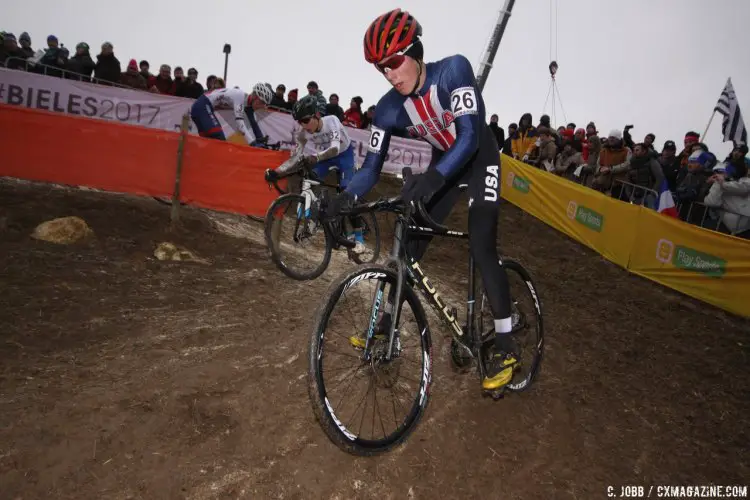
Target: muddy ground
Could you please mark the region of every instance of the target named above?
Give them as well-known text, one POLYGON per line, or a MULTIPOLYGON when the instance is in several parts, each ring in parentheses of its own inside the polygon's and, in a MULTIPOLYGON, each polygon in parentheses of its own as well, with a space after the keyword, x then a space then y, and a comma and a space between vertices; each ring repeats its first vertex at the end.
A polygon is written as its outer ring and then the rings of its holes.
MULTIPOLYGON (((454 373, 446 355, 445 328, 430 314, 435 344, 433 396, 424 419, 404 446, 376 458, 356 458, 339 451, 324 435, 311 412, 305 381, 308 338, 318 298, 346 264, 338 264, 313 283, 292 282, 272 266, 255 224, 236 217, 219 217, 244 239, 221 232, 202 210, 183 209, 184 229, 169 232, 169 208, 151 199, 4 181, 0 185, 0 498, 150 498, 481 498, 526 499, 605 498, 608 485, 656 485, 747 484, 750 473, 749 323, 633 276, 507 203, 500 220, 502 252, 520 259, 537 279, 546 318, 546 356, 538 382, 530 392, 496 401, 481 396, 476 375, 454 373), (82 216, 96 233, 93 240, 68 247, 29 238, 37 223, 68 214, 82 216), (152 254, 161 241, 174 241, 210 260, 210 264, 159 262, 152 254)), ((424 259, 424 269, 460 300, 466 244, 437 240, 424 259)))

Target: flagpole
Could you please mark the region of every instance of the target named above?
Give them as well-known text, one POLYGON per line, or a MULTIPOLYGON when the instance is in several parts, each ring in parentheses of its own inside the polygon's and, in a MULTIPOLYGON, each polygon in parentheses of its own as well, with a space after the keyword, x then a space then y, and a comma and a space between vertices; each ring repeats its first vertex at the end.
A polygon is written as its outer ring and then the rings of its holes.
POLYGON ((716 112, 715 108, 710 118, 703 134, 699 141, 700 142, 704 142, 706 136, 709 128, 716 113, 716 112))

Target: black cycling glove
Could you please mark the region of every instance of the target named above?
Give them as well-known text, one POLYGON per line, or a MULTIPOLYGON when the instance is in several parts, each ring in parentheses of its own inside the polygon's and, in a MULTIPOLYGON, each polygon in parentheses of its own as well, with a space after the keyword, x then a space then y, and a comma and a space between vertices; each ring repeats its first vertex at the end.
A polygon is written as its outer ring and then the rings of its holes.
POLYGON ((425 172, 417 175, 410 175, 405 178, 405 182, 402 191, 402 196, 405 202, 408 203, 422 199, 427 203, 431 198, 445 183, 445 179, 441 173, 435 169, 429 169, 425 172))

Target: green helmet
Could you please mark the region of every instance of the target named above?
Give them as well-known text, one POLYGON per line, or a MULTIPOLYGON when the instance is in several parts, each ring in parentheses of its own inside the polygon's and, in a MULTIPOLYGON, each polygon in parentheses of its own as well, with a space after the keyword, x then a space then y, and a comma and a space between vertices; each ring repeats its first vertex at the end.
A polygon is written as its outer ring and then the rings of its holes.
POLYGON ((306 95, 297 101, 293 106, 292 112, 294 120, 298 121, 303 118, 313 116, 318 111, 317 104, 317 98, 310 95, 306 95))

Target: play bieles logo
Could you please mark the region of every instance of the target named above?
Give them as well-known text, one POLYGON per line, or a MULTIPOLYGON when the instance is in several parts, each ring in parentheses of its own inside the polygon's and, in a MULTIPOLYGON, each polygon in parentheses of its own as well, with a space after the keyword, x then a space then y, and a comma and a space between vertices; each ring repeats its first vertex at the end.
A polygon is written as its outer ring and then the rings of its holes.
POLYGON ((529 193, 531 185, 531 183, 529 180, 517 175, 511 171, 506 177, 506 182, 508 186, 521 192, 525 194, 529 193))
POLYGON ((575 221, 592 230, 598 232, 602 232, 604 221, 604 216, 601 214, 591 209, 581 205, 579 205, 574 201, 571 200, 568 205, 566 211, 568 218, 575 221))
POLYGON ((656 259, 665 264, 671 263, 674 267, 703 274, 707 276, 718 278, 722 277, 726 272, 726 261, 718 257, 687 247, 676 245, 671 241, 666 239, 661 239, 657 242, 656 251, 656 259))

